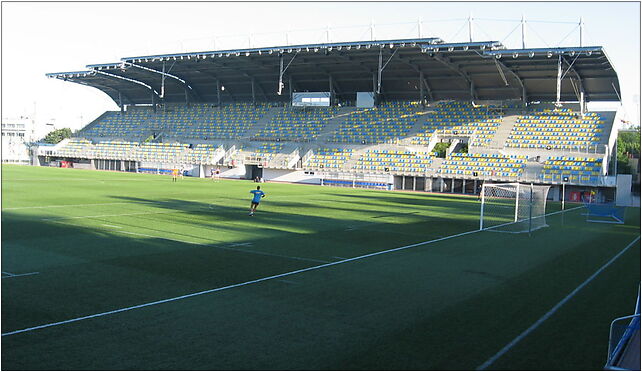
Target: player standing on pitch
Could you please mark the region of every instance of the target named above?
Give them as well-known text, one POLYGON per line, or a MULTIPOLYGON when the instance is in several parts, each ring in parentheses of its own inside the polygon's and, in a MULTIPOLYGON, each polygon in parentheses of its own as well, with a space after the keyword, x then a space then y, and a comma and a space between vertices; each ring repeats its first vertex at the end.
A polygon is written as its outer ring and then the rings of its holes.
POLYGON ((253 194, 253 198, 251 204, 249 214, 249 216, 253 216, 255 211, 259 204, 262 198, 266 196, 264 192, 260 190, 260 185, 259 187, 258 185, 256 190, 252 190, 249 192, 253 194))

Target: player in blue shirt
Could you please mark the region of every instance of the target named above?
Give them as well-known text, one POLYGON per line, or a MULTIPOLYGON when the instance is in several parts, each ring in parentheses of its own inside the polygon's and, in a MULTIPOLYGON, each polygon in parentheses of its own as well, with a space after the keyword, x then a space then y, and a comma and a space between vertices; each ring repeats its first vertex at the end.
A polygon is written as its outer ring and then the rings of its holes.
POLYGON ((259 187, 258 185, 256 190, 252 190, 249 192, 253 194, 253 198, 251 204, 249 215, 253 216, 255 211, 259 204, 262 198, 266 196, 264 192, 260 190, 260 185, 259 187))

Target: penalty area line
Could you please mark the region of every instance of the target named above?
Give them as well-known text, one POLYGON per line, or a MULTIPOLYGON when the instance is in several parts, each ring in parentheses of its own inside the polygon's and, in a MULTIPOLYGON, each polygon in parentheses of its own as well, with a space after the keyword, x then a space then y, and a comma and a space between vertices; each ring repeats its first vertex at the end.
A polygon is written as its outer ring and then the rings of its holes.
POLYGON ((528 328, 510 342, 485 362, 476 368, 477 371, 485 370, 505 354, 520 341, 526 337, 554 314, 566 303, 608 267, 637 242, 640 240, 640 236, 638 236, 622 250, 613 257, 563 299, 560 301, 528 328))
MULTIPOLYGON (((199 296, 254 284, 282 278, 298 274, 360 260, 367 258, 417 247, 439 242, 484 231, 488 229, 476 229, 448 236, 381 251, 342 260, 322 264, 288 272, 239 283, 169 298, 127 307, 99 313, 83 316, 62 321, 44 324, 3 333, 0 336, 4 337, 38 330, 101 317, 153 306, 199 296)), ((563 213, 565 211, 560 211, 551 214, 563 213)))
POLYGON ((34 272, 19 274, 13 274, 5 272, 3 272, 1 273, 7 276, 3 276, 2 279, 12 278, 16 277, 27 276, 36 275, 40 273, 38 272, 34 272))

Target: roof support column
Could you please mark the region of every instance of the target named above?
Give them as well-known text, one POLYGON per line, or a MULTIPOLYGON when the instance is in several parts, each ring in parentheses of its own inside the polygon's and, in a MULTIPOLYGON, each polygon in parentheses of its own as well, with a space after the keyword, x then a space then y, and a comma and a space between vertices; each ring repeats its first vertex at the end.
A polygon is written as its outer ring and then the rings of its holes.
POLYGON ((580 112, 583 117, 585 113, 586 112, 586 108, 585 93, 583 89, 581 87, 580 94, 580 112))
POLYGON ((373 88, 372 93, 373 91, 373 96, 375 105, 376 105, 378 100, 377 93, 377 74, 375 73, 373 73, 372 78, 373 88))
POLYGON ((118 105, 120 109, 121 113, 125 112, 124 111, 124 106, 122 102, 122 95, 120 91, 118 93, 118 105))
POLYGON ((380 48, 380 50, 378 62, 378 68, 377 83, 377 87, 376 91, 378 95, 379 94, 381 93, 381 82, 383 67, 382 68, 382 63, 383 55, 382 57, 383 48, 380 48))
POLYGON ((290 105, 292 104, 293 100, 293 81, 292 76, 289 76, 289 89, 290 105))
POLYGON ((330 96, 330 106, 333 106, 333 99, 334 93, 333 80, 331 75, 328 75, 329 90, 330 96))
POLYGON ((162 68, 161 80, 160 97, 164 99, 165 94, 165 80, 166 76, 165 73, 166 63, 167 62, 163 61, 162 68))
POLYGON ((283 53, 279 54, 279 78, 277 94, 280 95, 281 95, 283 86, 283 82, 282 80, 284 72, 283 54, 281 54, 283 53))
POLYGON ((253 105, 257 104, 256 103, 255 94, 255 79, 253 78, 251 78, 251 83, 252 101, 253 105))
POLYGON ((216 81, 217 97, 217 103, 220 108, 221 102, 221 89, 220 80, 217 79, 216 81))
POLYGON ((424 86, 423 82, 424 78, 423 76, 423 72, 420 72, 419 77, 420 93, 419 97, 419 101, 423 108, 424 106, 425 108, 424 90, 424 86))
POLYGON ((470 90, 471 100, 474 101, 475 99, 475 86, 473 81, 471 79, 470 84, 470 90))

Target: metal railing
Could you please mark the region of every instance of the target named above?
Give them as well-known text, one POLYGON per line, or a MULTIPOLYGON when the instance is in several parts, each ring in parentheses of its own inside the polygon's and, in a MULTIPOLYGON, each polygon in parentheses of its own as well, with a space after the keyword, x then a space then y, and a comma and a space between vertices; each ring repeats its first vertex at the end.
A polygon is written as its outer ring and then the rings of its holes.
POLYGON ((632 315, 618 318, 612 321, 610 328, 607 360, 604 369, 609 370, 630 370, 625 368, 619 367, 617 365, 624 351, 635 331, 640 329, 640 313, 632 315))

